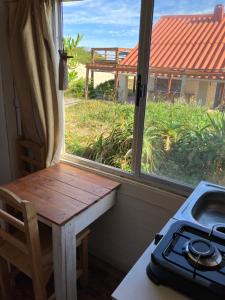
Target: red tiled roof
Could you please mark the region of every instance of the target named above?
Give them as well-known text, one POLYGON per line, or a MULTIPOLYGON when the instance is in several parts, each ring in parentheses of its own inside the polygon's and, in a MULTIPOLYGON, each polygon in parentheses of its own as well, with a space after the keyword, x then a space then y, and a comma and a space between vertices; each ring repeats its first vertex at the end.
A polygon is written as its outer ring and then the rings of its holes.
MULTIPOLYGON (((213 14, 191 15, 163 16, 153 27, 151 50, 150 66, 155 68, 182 69, 206 69, 210 70, 215 69, 221 69, 225 68, 225 18, 223 5, 217 5, 213 14)), ((131 66, 137 66, 138 58, 138 46, 136 46, 121 63, 122 65, 131 66)))

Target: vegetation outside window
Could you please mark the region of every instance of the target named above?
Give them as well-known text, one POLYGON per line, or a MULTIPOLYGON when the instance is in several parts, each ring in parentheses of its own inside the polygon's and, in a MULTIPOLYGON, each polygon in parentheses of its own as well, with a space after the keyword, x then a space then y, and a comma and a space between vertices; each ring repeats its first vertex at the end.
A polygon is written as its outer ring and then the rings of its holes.
POLYGON ((134 121, 136 77, 137 70, 136 66, 131 72, 124 67, 125 72, 120 71, 122 61, 126 58, 134 46, 138 43, 141 1, 111 1, 102 0, 96 1, 67 2, 63 4, 64 35, 64 47, 67 53, 74 57, 69 62, 69 87, 64 96, 65 100, 65 113, 66 129, 65 134, 66 152, 127 171, 131 171, 133 133, 134 121))
POLYGON ((224 1, 177 1, 170 0, 166 2, 161 0, 149 1, 112 1, 100 0, 96 1, 66 2, 64 6, 64 45, 69 55, 74 55, 69 64, 70 85, 65 95, 66 129, 65 138, 67 152, 142 176, 152 176, 187 184, 196 185, 201 179, 225 185, 225 118, 224 114, 225 102, 225 65, 224 42, 225 26, 224 1), (152 12, 152 20, 143 13, 144 22, 141 26, 139 46, 139 28, 141 4, 152 12), (139 83, 139 72, 142 77, 142 93, 140 105, 136 102, 139 83), (143 84, 144 70, 148 70, 148 82, 143 84), (146 34, 142 27, 150 28, 153 21, 153 29, 146 34), (147 40, 152 42, 149 52, 147 40))
MULTIPOLYGON (((176 1, 176 6, 173 0, 169 0, 165 6, 163 1, 156 0, 154 11, 154 25, 152 35, 149 79, 144 128, 144 137, 141 166, 142 172, 172 179, 194 185, 203 180, 211 181, 220 184, 225 185, 225 117, 224 113, 225 103, 225 76, 224 69, 225 65, 224 42, 223 38, 225 30, 224 0, 221 5, 214 1, 201 1, 197 3, 193 1, 176 1)), ((126 59, 129 64, 129 55, 126 59)))

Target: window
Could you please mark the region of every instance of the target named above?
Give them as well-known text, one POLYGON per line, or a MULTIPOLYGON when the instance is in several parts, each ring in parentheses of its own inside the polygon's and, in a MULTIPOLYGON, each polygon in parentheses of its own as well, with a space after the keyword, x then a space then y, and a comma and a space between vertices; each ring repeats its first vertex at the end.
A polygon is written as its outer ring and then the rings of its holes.
POLYGON ((147 95, 145 113, 141 169, 143 174, 154 175, 178 181, 187 184, 196 185, 201 179, 225 185, 225 138, 224 91, 225 79, 223 70, 225 66, 224 43, 223 37, 225 33, 224 25, 225 19, 223 4, 217 6, 217 1, 175 1, 169 0, 165 6, 164 1, 156 0, 153 13, 154 24, 152 32, 149 83, 151 90, 147 95))
POLYGON ((214 1, 173 1, 151 0, 129 1, 85 0, 65 3, 63 9, 65 48, 74 58, 69 61, 70 85, 65 94, 65 117, 66 125, 65 140, 67 153, 72 154, 124 170, 141 177, 172 181, 185 185, 196 185, 201 179, 225 185, 225 100, 225 70, 224 38, 225 30, 224 1, 219 5, 214 1))
POLYGON ((84 1, 68 2, 64 3, 63 10, 64 46, 70 56, 74 56, 69 61, 69 89, 64 93, 65 105, 65 141, 67 153, 73 154, 91 160, 131 172, 131 167, 135 103, 135 95, 137 67, 127 68, 122 63, 130 53, 134 46, 138 44, 141 0, 125 1, 92 0, 84 1))

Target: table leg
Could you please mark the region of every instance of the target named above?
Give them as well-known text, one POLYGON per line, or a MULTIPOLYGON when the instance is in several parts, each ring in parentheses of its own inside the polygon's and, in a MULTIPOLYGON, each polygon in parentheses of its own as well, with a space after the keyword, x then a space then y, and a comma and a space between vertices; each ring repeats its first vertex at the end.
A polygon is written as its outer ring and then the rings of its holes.
POLYGON ((52 229, 53 233, 53 255, 55 286, 55 290, 56 300, 77 300, 77 292, 76 269, 76 248, 75 225, 75 221, 73 220, 62 226, 53 225, 52 229))

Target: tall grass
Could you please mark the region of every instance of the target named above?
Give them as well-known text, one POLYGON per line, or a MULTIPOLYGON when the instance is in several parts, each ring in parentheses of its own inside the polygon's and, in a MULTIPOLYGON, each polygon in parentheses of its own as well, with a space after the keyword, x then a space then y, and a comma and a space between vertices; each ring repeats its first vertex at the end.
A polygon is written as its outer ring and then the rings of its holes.
MULTIPOLYGON (((159 175, 165 176, 192 184, 196 184, 199 180, 203 179, 222 184, 225 183, 225 118, 224 114, 216 111, 207 111, 207 108, 202 107, 192 104, 177 103, 173 104, 167 103, 148 103, 146 107, 144 137, 142 155, 142 171, 159 175)), ((92 100, 90 101, 83 101, 74 106, 66 108, 66 147, 68 152, 129 171, 131 170, 132 145, 133 133, 134 106, 129 104, 118 104, 106 101, 100 101, 92 100)))

